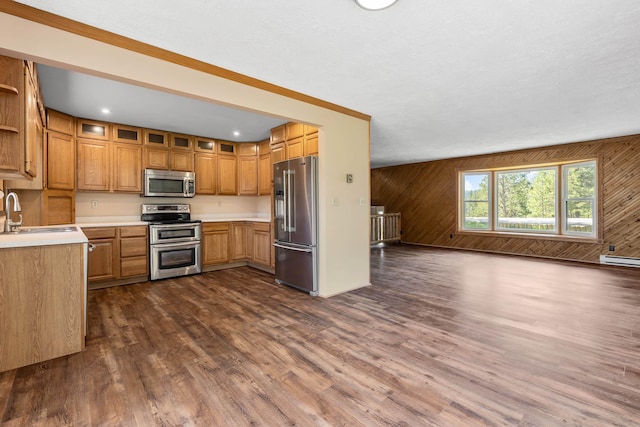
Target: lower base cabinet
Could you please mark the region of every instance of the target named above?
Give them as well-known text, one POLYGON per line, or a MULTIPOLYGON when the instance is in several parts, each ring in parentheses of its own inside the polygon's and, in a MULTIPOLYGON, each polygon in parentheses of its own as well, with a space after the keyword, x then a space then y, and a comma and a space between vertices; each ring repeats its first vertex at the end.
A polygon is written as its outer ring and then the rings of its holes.
POLYGON ((229 254, 230 246, 230 224, 227 222, 206 222, 202 224, 202 262, 204 266, 209 266, 213 265, 229 263, 230 258, 229 254))
POLYGON ((84 244, 62 244, 58 245, 9 248, 0 249, 0 291, 2 308, 0 310, 0 372, 48 360, 82 351, 84 347, 84 244))
POLYGON ((82 228, 94 249, 89 253, 88 266, 88 279, 89 283, 121 279, 140 276, 148 276, 148 228, 145 224, 140 226, 114 227, 100 227, 82 228))

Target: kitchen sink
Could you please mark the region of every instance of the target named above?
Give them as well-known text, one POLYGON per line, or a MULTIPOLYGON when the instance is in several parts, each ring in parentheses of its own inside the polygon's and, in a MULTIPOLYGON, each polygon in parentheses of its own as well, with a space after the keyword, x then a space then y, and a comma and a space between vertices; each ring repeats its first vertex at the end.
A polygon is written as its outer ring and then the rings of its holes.
POLYGON ((48 227, 26 228, 20 228, 16 231, 10 234, 26 234, 45 233, 68 232, 74 232, 78 231, 78 228, 74 226, 63 226, 59 227, 48 227))

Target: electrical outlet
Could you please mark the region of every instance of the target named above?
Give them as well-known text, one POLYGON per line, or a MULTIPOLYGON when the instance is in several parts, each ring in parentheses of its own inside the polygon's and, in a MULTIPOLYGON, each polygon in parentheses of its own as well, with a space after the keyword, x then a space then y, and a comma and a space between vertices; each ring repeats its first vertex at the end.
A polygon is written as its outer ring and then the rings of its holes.
POLYGON ((98 201, 96 200, 92 200, 91 203, 91 208, 98 208, 98 201))
POLYGON ((615 252, 615 245, 609 245, 609 251, 613 252, 614 250, 615 252))

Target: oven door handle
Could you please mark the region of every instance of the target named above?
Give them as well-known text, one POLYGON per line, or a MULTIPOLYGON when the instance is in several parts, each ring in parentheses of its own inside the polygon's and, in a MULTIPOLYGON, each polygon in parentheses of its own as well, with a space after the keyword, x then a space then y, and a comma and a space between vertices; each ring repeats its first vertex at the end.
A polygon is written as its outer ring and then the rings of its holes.
POLYGON ((167 242, 153 244, 149 245, 153 248, 160 249, 178 249, 184 247, 193 247, 200 246, 200 240, 192 240, 194 241, 180 242, 173 243, 167 242))

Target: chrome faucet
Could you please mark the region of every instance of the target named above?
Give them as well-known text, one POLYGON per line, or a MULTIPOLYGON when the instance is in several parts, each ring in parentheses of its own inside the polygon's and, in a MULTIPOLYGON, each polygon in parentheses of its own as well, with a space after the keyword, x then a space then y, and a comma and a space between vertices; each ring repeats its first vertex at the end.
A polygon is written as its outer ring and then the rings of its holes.
POLYGON ((6 218, 4 226, 4 232, 15 232, 17 228, 23 223, 22 214, 19 215, 20 218, 18 222, 11 221, 11 217, 10 204, 9 202, 10 198, 13 198, 13 213, 21 213, 21 208, 17 194, 15 192, 11 192, 6 195, 5 201, 5 210, 6 218))

